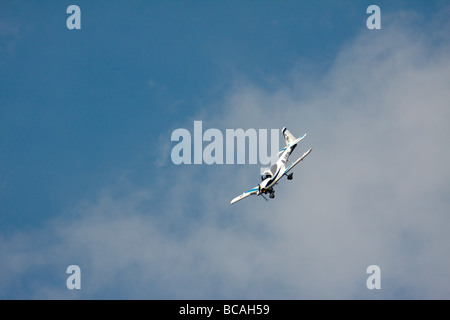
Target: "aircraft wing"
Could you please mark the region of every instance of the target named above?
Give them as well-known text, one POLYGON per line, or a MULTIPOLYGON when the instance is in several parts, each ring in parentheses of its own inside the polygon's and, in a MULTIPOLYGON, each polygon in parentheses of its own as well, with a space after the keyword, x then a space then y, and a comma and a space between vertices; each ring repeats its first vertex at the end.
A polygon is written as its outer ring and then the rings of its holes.
POLYGON ((312 148, 311 148, 307 151, 299 158, 285 170, 284 174, 286 174, 296 165, 306 157, 312 150, 312 148))
POLYGON ((259 187, 260 186, 257 186, 253 188, 234 198, 234 199, 229 203, 232 204, 245 198, 251 195, 256 194, 258 193, 259 187))

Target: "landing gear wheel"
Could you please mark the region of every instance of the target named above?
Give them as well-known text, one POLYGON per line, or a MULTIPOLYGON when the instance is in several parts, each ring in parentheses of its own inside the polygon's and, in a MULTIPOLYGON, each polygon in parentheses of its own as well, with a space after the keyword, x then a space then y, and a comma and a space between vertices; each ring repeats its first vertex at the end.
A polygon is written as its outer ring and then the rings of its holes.
POLYGON ((292 173, 288 175, 287 174, 287 179, 290 180, 294 179, 293 178, 293 173, 292 173))
POLYGON ((274 192, 273 191, 272 194, 271 192, 269 196, 272 200, 275 196, 274 192))

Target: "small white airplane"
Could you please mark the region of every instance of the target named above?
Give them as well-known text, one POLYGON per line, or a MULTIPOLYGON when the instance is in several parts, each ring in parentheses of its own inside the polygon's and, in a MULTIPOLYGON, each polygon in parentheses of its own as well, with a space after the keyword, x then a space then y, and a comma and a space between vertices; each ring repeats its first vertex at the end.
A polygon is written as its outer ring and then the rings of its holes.
POLYGON ((282 177, 286 175, 288 180, 293 180, 293 173, 287 174, 290 170, 307 156, 312 151, 312 147, 308 150, 299 158, 296 161, 286 168, 286 164, 290 155, 300 141, 305 138, 306 134, 297 139, 284 127, 282 131, 286 144, 286 147, 281 150, 278 154, 280 156, 276 163, 264 172, 261 177, 262 181, 259 185, 234 198, 230 204, 232 204, 254 194, 263 196, 264 200, 268 200, 263 195, 269 193, 269 198, 274 198, 275 194, 273 189, 274 187, 282 177))

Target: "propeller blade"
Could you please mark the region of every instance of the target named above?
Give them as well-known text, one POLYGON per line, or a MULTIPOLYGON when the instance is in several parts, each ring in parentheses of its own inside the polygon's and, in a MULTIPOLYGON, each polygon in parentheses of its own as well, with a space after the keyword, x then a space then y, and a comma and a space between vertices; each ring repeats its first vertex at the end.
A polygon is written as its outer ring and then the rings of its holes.
POLYGON ((267 202, 268 200, 262 193, 261 195, 267 202))

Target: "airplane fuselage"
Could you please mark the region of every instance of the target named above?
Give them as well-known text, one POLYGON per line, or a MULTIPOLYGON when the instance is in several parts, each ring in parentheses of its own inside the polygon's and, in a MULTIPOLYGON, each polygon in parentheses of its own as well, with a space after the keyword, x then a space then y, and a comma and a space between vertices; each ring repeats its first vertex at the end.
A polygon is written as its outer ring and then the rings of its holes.
POLYGON ((296 138, 284 127, 282 131, 287 146, 279 151, 278 155, 279 157, 276 163, 274 164, 268 169, 264 171, 261 177, 261 182, 255 187, 237 196, 230 201, 230 204, 233 204, 252 195, 261 195, 266 201, 267 199, 263 195, 269 193, 271 198, 275 198, 274 187, 283 176, 286 175, 288 180, 292 180, 293 176, 293 173, 287 174, 291 170, 311 152, 312 148, 307 151, 299 158, 288 166, 287 165, 289 157, 296 146, 306 135, 306 132, 303 136, 296 138))
POLYGON ((261 193, 269 193, 273 192, 273 187, 277 184, 278 180, 282 178, 286 170, 286 164, 288 160, 290 155, 295 147, 295 145, 292 147, 286 147, 282 152, 280 156, 275 165, 273 165, 270 169, 272 176, 265 179, 260 183, 260 187, 259 189, 261 193))

